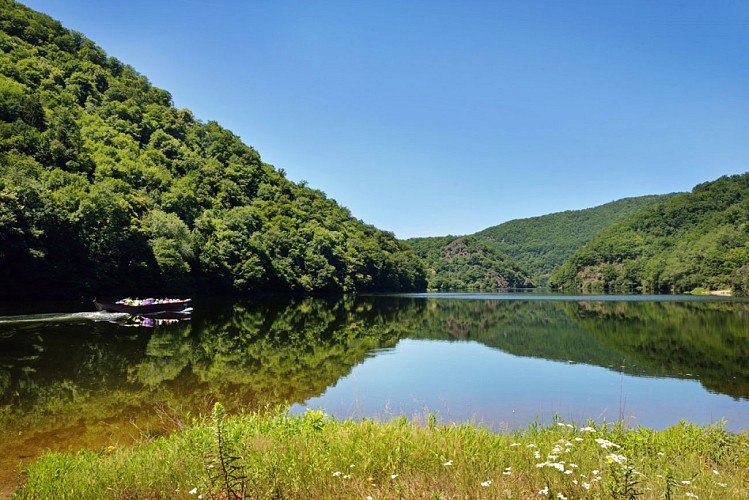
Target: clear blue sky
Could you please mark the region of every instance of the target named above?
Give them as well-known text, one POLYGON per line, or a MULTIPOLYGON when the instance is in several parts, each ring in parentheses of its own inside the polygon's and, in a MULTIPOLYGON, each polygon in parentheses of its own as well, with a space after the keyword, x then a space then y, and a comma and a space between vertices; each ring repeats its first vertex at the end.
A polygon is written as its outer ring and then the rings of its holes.
POLYGON ((285 170, 292 181, 304 180, 351 210, 355 216, 401 237, 467 234, 513 219, 594 206, 624 197, 688 190, 698 183, 749 170, 749 2, 744 0, 617 0, 415 1, 63 0, 27 0, 23 3, 77 30, 172 94, 177 107, 190 109, 202 121, 215 120, 259 151, 263 160, 285 170))

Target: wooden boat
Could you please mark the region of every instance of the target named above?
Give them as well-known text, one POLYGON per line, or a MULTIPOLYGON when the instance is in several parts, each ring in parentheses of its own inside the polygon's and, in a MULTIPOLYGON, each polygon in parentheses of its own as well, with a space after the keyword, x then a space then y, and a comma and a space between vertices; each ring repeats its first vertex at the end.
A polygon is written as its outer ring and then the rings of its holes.
POLYGON ((190 307, 191 299, 149 299, 130 301, 133 303, 128 303, 125 301, 118 301, 114 303, 108 303, 94 299, 94 306, 98 311, 117 312, 121 312, 136 315, 150 314, 164 312, 178 312, 190 307))

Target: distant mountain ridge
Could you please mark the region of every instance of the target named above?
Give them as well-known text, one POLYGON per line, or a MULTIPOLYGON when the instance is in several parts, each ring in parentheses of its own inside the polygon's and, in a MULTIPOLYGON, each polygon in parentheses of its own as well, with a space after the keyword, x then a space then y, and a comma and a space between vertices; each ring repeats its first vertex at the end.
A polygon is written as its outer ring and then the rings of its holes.
POLYGON ((536 217, 514 220, 479 231, 474 236, 485 241, 496 249, 515 259, 521 267, 525 268, 538 286, 545 286, 553 270, 560 266, 576 250, 589 241, 601 231, 613 224, 645 208, 668 200, 674 194, 666 194, 624 198, 588 209, 564 211, 536 217))
POLYGON ((428 288, 436 290, 459 289, 494 289, 536 286, 545 286, 551 273, 578 249, 607 227, 645 208, 670 199, 673 194, 626 198, 588 209, 560 212, 532 218, 512 220, 467 236, 450 236, 426 238, 412 238, 407 241, 424 261, 427 268, 428 288), (456 245, 463 248, 467 258, 456 260, 453 256, 456 245), (500 276, 505 279, 491 280, 490 276, 500 276))

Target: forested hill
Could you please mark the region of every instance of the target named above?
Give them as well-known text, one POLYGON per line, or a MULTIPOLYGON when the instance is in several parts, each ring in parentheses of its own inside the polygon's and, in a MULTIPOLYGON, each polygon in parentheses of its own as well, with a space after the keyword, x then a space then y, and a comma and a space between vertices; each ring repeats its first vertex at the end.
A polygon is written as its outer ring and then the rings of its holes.
POLYGON ((544 286, 552 272, 577 250, 604 229, 645 208, 667 200, 671 195, 652 195, 622 199, 592 208, 554 213, 542 216, 510 221, 478 232, 474 236, 513 258, 528 271, 532 279, 540 286, 544 286))
POLYGON ((525 270, 512 258, 488 245, 482 240, 474 236, 461 237, 447 236, 444 237, 414 238, 407 241, 424 261, 427 269, 428 289, 433 290, 493 290, 511 288, 522 288, 535 286, 525 270))
POLYGON ((414 238, 407 241, 426 262, 429 288, 439 290, 469 288, 480 289, 491 289, 533 286, 545 286, 552 272, 577 250, 605 228, 645 208, 669 199, 672 195, 654 195, 617 200, 594 208, 555 213, 543 216, 509 221, 465 237, 449 236, 442 237, 414 238))
POLYGON ((735 295, 746 295, 749 291, 749 172, 698 185, 689 193, 680 194, 661 204, 648 208, 605 230, 574 254, 551 278, 550 283, 554 287, 573 288, 599 288, 617 291, 634 289, 683 292, 701 288, 709 290, 731 289, 735 295))
POLYGON ((283 173, 262 162, 258 153, 215 122, 202 123, 187 109, 174 109, 170 93, 151 85, 146 77, 106 53, 83 35, 63 28, 58 22, 9 0, 0 0, 0 292, 3 296, 118 294, 205 290, 239 293, 269 290, 307 293, 362 290, 417 290, 425 287, 425 273, 419 258, 392 235, 354 219, 349 212, 319 191, 285 180, 283 173))

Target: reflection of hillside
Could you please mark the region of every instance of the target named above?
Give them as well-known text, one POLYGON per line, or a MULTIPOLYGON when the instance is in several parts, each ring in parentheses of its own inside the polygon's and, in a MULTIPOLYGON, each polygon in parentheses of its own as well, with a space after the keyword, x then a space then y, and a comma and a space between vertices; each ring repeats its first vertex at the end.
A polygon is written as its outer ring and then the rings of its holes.
POLYGON ((365 358, 370 350, 394 346, 402 331, 397 322, 386 322, 367 305, 356 307, 351 299, 340 300, 304 299, 279 306, 237 303, 230 309, 215 311, 212 315, 194 318, 193 323, 199 334, 193 337, 171 338, 169 342, 154 337, 149 344, 148 354, 133 370, 135 380, 151 386, 164 382, 165 378, 178 379, 174 374, 189 378, 194 391, 196 384, 211 394, 222 395, 221 401, 245 400, 242 396, 252 394, 254 399, 270 404, 301 401, 321 393, 365 358))
POLYGON ((709 390, 729 395, 735 398, 749 398, 749 303, 700 301, 688 302, 565 302, 565 310, 574 323, 587 331, 600 342, 620 352, 653 371, 675 377, 696 377, 709 390))
POLYGON ((515 355, 595 365, 633 375, 681 378, 698 378, 708 390, 742 398, 749 398, 749 303, 702 301, 681 302, 591 301, 522 301, 446 299, 438 298, 398 298, 378 297, 375 302, 382 308, 401 310, 401 321, 409 326, 413 338, 476 341, 515 355))
MULTIPOLYGON (((45 324, 0 329, 0 431, 48 431, 60 436, 59 429, 81 428, 80 432, 131 426, 134 421, 141 428, 158 427, 162 408, 179 415, 206 412, 217 399, 233 410, 304 401, 325 391, 376 349, 392 347, 402 338, 476 341, 515 355, 596 365, 637 375, 699 378, 708 389, 742 398, 749 397, 749 304, 716 302, 578 302, 507 300, 477 300, 375 296, 332 300, 303 299, 286 302, 207 304, 198 306, 191 322, 145 330, 104 323, 45 324)), ((70 437, 69 445, 81 442, 81 434, 70 437)), ((18 441, 6 446, 20 450, 18 441)), ((111 430, 108 439, 119 440, 111 430)))
POLYGON ((191 322, 157 328, 147 331, 125 328, 119 325, 90 323, 29 325, 0 332, 0 420, 19 428, 52 429, 82 421, 95 421, 125 413, 123 407, 135 408, 159 406, 196 412, 206 411, 217 398, 230 408, 243 409, 299 401, 318 395, 364 359, 374 349, 393 346, 404 333, 397 311, 380 311, 365 303, 356 304, 351 298, 336 300, 309 299, 271 303, 206 304, 198 309, 191 322))
POLYGON ((634 362, 613 349, 593 339, 572 322, 565 313, 560 302, 445 299, 440 298, 414 299, 403 298, 395 299, 379 298, 384 302, 398 300, 397 310, 407 310, 420 302, 426 304, 423 311, 415 311, 409 324, 413 324, 412 338, 451 340, 471 340, 519 356, 542 358, 552 360, 598 365, 618 369, 623 365, 629 370, 642 374, 634 362))

